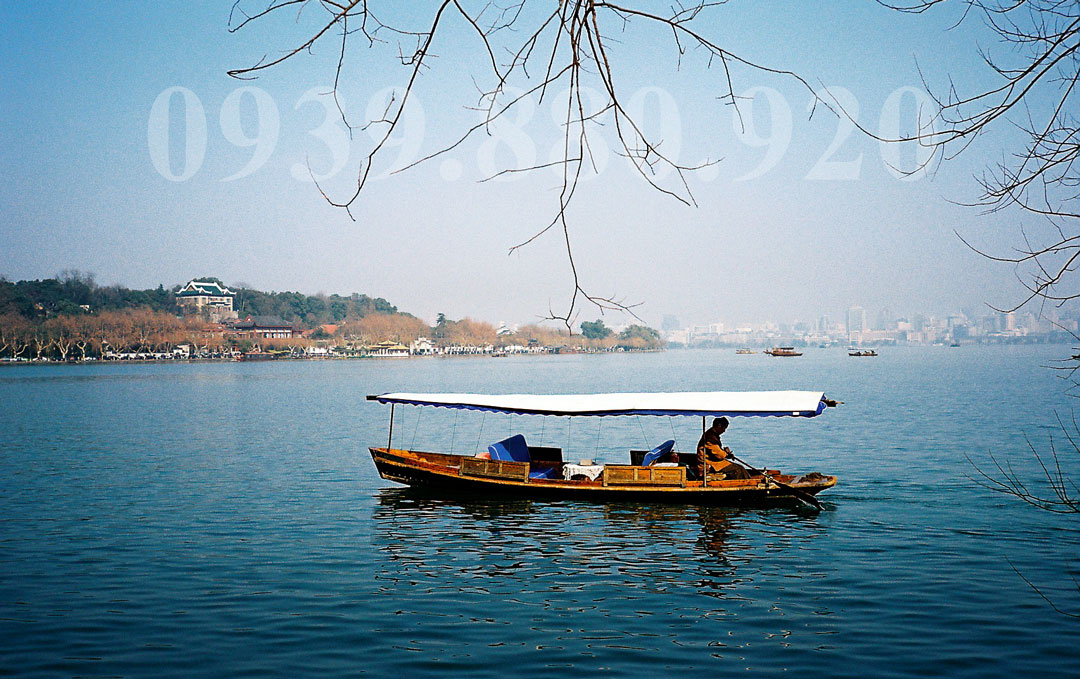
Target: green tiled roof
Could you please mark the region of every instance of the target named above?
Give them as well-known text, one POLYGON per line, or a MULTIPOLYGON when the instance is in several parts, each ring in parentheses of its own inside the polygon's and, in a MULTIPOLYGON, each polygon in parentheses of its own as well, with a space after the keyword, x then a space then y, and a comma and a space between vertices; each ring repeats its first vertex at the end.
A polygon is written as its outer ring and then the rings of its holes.
POLYGON ((235 296, 233 292, 211 281, 202 281, 192 280, 182 290, 177 293, 177 297, 208 296, 228 297, 235 296), (194 288, 189 291, 189 287, 194 288))

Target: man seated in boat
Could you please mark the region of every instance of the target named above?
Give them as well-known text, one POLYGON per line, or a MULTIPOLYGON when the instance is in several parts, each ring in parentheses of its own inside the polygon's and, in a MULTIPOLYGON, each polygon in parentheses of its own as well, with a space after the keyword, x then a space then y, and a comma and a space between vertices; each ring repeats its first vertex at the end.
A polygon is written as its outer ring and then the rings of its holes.
POLYGON ((728 427, 728 421, 726 417, 720 417, 713 420, 712 426, 703 433, 697 445, 697 456, 696 475, 700 479, 707 468, 710 478, 745 479, 750 477, 749 472, 740 465, 728 459, 730 449, 723 446, 721 437, 728 427))

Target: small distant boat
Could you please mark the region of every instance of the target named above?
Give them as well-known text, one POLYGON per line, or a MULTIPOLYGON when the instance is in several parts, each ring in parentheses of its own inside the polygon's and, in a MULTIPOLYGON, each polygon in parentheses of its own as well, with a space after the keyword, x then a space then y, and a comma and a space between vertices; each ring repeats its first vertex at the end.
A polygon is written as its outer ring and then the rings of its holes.
POLYGON ((494 358, 506 357, 507 356, 507 352, 503 350, 497 350, 492 352, 491 356, 494 358))
POLYGON ((748 348, 739 348, 741 349, 737 349, 736 354, 744 355, 751 354, 755 354, 756 352, 748 348))
POLYGON ((867 350, 861 350, 853 349, 848 351, 848 355, 852 357, 877 357, 878 353, 874 350, 871 349, 867 350))
POLYGON ((259 351, 248 351, 241 355, 239 360, 244 361, 259 361, 272 360, 277 358, 277 354, 269 352, 259 351))
POLYGON ((949 346, 953 348, 959 347, 961 346, 960 343, 956 342, 953 343, 949 345, 949 346))
POLYGON ((800 352, 797 352, 794 347, 774 347, 763 352, 774 357, 795 357, 804 355, 800 352))

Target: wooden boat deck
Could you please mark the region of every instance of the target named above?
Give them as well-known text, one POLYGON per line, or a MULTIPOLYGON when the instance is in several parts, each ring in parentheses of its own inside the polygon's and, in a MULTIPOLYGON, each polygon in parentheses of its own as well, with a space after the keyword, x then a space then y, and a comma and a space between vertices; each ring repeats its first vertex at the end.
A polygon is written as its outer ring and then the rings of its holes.
MULTIPOLYGON (((490 460, 467 456, 399 449, 370 448, 371 455, 382 478, 412 486, 437 487, 484 494, 512 494, 520 496, 609 500, 646 500, 729 505, 788 504, 792 497, 762 476, 740 479, 687 480, 685 467, 645 467, 633 465, 605 465, 604 475, 595 480, 566 480, 560 477, 549 479, 529 478, 529 472, 555 466, 561 471, 562 461, 549 460, 530 463, 490 460)), ((809 479, 768 470, 775 480, 813 495, 836 484, 837 477, 818 475, 809 479)))

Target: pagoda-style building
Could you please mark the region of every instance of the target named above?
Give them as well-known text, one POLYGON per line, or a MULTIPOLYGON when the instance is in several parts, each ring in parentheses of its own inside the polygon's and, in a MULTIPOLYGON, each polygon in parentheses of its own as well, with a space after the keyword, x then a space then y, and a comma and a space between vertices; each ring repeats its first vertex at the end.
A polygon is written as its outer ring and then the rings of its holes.
POLYGON ((238 317, 233 305, 234 292, 214 281, 200 280, 196 279, 190 281, 175 294, 177 305, 188 311, 201 312, 205 310, 216 320, 229 319, 238 317))

